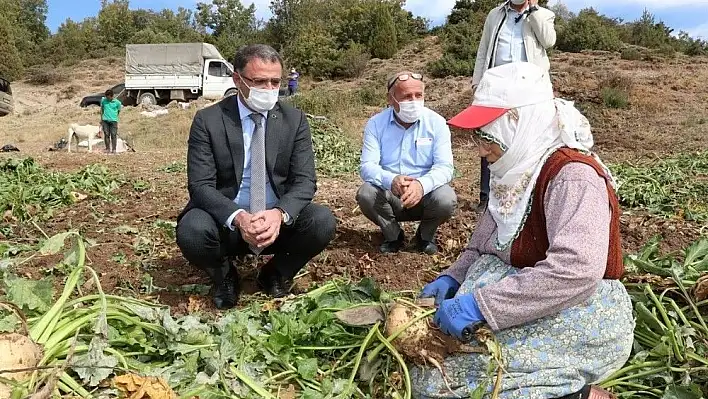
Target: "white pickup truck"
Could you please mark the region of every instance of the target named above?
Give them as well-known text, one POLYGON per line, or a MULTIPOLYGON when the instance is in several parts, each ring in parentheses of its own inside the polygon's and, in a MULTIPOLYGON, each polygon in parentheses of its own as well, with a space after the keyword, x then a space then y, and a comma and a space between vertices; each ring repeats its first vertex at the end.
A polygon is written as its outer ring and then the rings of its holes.
POLYGON ((232 77, 234 70, 233 66, 221 56, 218 50, 213 45, 205 43, 175 43, 171 44, 130 44, 126 46, 125 73, 126 100, 138 104, 148 104, 152 105, 173 100, 186 101, 200 97, 215 100, 237 93, 232 77))

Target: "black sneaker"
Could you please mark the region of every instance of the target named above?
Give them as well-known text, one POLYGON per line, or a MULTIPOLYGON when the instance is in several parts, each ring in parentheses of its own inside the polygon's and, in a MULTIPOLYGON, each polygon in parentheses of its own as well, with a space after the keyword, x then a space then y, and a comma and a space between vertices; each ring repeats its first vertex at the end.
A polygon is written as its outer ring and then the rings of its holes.
POLYGON ((400 231, 398 238, 394 241, 386 241, 380 245, 380 249, 381 253, 386 254, 399 252, 403 247, 405 239, 403 231, 400 231))
POLYGON ((239 298, 239 283, 238 274, 232 265, 232 267, 220 285, 216 286, 214 291, 213 300, 216 308, 222 310, 230 309, 236 306, 239 298))

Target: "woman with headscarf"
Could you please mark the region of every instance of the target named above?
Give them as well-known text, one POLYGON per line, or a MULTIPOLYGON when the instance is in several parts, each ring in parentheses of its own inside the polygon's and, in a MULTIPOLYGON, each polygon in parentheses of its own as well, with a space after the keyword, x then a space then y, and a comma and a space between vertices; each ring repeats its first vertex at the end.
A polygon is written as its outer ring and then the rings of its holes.
MULTIPOLYGON (((473 105, 448 122, 452 126, 473 130, 479 145, 479 153, 489 161, 492 175, 490 202, 467 246, 457 261, 439 277, 423 289, 421 297, 435 297, 438 307, 434 320, 442 331, 462 340, 470 339, 481 325, 490 328, 501 348, 502 374, 499 399, 596 398, 611 397, 607 393, 591 385, 602 380, 623 366, 631 353, 634 323, 630 298, 619 279, 624 273, 619 232, 620 211, 612 177, 598 157, 590 151, 593 141, 588 120, 569 102, 555 98, 548 73, 530 63, 514 63, 487 70, 475 94, 473 105)), ((412 370, 415 398, 467 398, 476 390, 490 393, 495 383, 495 367, 489 356, 477 354, 456 354, 446 358, 442 366, 444 376, 435 368, 423 367, 412 370)))

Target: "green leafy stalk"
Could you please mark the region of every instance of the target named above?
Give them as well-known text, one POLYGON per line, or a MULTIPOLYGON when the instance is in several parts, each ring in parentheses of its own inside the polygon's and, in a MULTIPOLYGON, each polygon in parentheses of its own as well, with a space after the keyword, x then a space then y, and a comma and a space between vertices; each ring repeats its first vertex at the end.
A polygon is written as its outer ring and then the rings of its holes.
POLYGON ((39 344, 45 344, 51 335, 61 316, 62 309, 76 287, 84 270, 85 258, 85 245, 81 236, 75 233, 76 237, 78 250, 77 257, 77 264, 68 277, 63 291, 60 297, 51 308, 30 330, 30 337, 39 344))
POLYGON ((410 399, 412 395, 412 387, 410 375, 408 368, 404 360, 400 354, 390 342, 383 336, 377 326, 375 328, 377 337, 386 347, 392 354, 399 364, 404 373, 404 377, 405 391, 404 399, 410 399))
POLYGON ((276 397, 252 380, 249 376, 242 372, 232 365, 230 369, 232 373, 252 390, 263 398, 266 399, 277 399, 276 397))

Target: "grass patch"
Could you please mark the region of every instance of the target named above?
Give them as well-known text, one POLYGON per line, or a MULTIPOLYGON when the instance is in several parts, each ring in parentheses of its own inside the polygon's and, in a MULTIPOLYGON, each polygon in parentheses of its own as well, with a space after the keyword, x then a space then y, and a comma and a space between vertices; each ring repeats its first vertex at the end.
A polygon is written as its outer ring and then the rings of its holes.
POLYGON ((604 87, 601 92, 603 103, 606 107, 611 108, 620 109, 624 109, 629 107, 629 94, 626 92, 616 88, 608 87, 604 87))
POLYGON ((698 221, 708 220, 708 206, 705 201, 708 196, 708 151, 692 154, 684 154, 670 158, 658 159, 652 162, 637 165, 629 164, 611 165, 611 170, 619 183, 618 194, 622 205, 631 208, 647 210, 652 213, 669 217, 679 216, 687 220, 698 221))
POLYGON ((606 78, 601 83, 601 94, 604 105, 609 108, 628 108, 630 104, 629 101, 629 94, 634 83, 630 77, 615 73, 613 73, 606 78))

